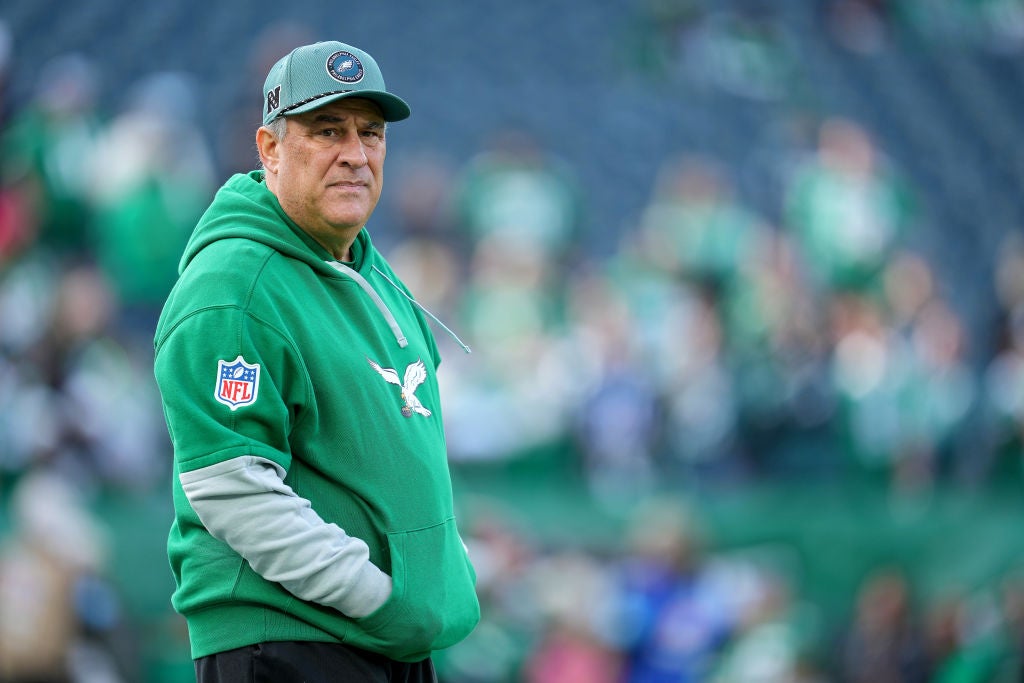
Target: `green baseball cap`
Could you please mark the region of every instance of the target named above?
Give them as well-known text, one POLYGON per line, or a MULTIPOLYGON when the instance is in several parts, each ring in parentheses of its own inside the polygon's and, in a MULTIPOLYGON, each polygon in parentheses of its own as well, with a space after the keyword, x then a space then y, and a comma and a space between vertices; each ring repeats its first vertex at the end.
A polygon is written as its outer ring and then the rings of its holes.
POLYGON ((263 124, 268 124, 279 116, 297 114, 318 108, 330 102, 347 97, 357 97, 372 100, 380 106, 386 121, 399 121, 411 115, 407 102, 387 91, 381 71, 371 55, 350 45, 336 41, 325 41, 299 47, 281 59, 270 69, 263 88, 263 124))

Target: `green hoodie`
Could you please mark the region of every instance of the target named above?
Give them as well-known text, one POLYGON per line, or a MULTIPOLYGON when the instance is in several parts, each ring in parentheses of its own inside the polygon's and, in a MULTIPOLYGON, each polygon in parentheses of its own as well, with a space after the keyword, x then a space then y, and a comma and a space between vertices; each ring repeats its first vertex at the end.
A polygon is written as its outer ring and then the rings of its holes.
POLYGON ((466 637, 479 620, 474 571, 456 527, 436 371, 440 360, 433 336, 412 298, 362 230, 353 245, 354 263, 340 264, 287 217, 257 171, 229 179, 195 228, 179 267, 180 277, 165 305, 155 335, 155 372, 174 449, 174 517, 167 548, 177 587, 171 601, 188 622, 193 658, 270 640, 308 640, 346 643, 404 661, 417 661, 466 637))

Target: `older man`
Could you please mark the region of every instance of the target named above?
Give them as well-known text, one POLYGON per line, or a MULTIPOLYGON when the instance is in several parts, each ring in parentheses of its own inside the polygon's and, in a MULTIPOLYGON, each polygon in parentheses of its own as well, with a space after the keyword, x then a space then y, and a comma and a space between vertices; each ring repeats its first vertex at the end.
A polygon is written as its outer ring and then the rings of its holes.
POLYGON ((474 572, 455 522, 436 373, 440 358, 422 309, 373 245, 365 227, 381 195, 388 123, 409 117, 408 104, 388 91, 374 58, 358 48, 338 42, 323 42, 297 48, 272 67, 263 88, 263 123, 255 137, 263 169, 230 177, 198 224, 181 261, 179 278, 165 305, 155 336, 155 371, 175 452, 174 509, 168 551, 177 586, 171 601, 187 620, 198 681, 434 681, 430 653, 462 640, 480 619, 474 572))

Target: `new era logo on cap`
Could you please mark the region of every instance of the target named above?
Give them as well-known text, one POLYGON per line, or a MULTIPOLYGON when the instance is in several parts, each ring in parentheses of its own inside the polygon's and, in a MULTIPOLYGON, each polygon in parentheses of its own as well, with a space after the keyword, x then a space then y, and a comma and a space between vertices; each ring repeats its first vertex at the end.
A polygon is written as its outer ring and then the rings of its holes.
POLYGON ((280 107, 280 96, 281 86, 277 84, 277 86, 268 91, 266 97, 266 109, 264 113, 265 115, 269 115, 280 107))
POLYGON ((264 84, 263 121, 265 125, 280 116, 304 113, 344 97, 357 97, 371 100, 379 106, 386 121, 398 121, 409 117, 410 109, 403 100, 387 91, 380 69, 372 56, 358 48, 336 41, 325 41, 299 47, 278 61, 271 69, 264 84))

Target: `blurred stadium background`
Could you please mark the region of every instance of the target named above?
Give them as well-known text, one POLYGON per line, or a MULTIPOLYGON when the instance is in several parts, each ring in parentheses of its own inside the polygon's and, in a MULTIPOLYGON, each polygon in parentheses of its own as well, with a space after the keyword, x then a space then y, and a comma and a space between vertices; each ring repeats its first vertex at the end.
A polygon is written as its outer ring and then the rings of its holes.
POLYGON ((169 448, 151 372, 151 330, 190 228, 224 177, 253 167, 261 83, 269 65, 295 44, 337 38, 374 53, 392 89, 410 102, 414 117, 391 128, 386 190, 370 232, 423 302, 475 349, 467 356, 441 332, 445 414, 462 527, 479 569, 484 620, 470 639, 437 657, 446 683, 668 681, 758 682, 1004 682, 1024 680, 1024 476, 1024 5, 1018 0, 680 0, 404 2, 333 6, 312 2, 46 2, 7 0, 0 13, 0 681, 185 682, 193 676, 183 624, 170 608, 171 579, 163 549, 169 520, 169 448))

